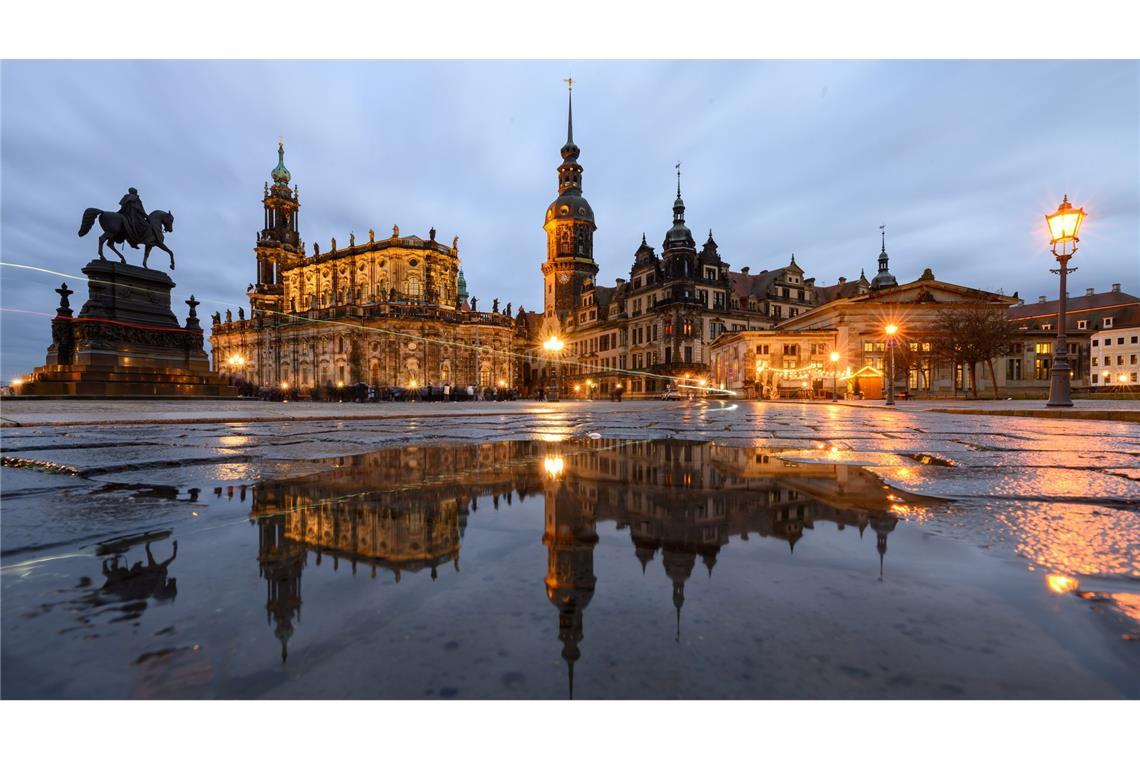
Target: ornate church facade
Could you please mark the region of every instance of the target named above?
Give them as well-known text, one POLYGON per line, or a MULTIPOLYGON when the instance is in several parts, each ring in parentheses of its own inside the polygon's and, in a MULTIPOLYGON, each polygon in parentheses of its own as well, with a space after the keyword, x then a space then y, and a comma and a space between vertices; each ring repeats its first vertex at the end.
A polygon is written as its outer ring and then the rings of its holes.
POLYGON ((516 322, 508 307, 501 313, 496 299, 491 311, 477 312, 477 299, 468 297, 458 252, 458 236, 448 245, 437 240, 434 228, 425 240, 417 235, 401 235, 397 225, 383 238, 370 229, 367 241, 359 241, 350 233, 347 246, 339 247, 335 238, 323 253, 317 243, 308 256, 297 227, 300 207, 297 186, 289 187, 291 174, 284 164, 284 145, 278 144, 279 160, 263 193, 264 227, 258 234, 255 248, 257 280, 249 286, 250 315, 214 314, 211 339, 213 367, 262 387, 306 389, 360 383, 394 387, 455 386, 504 387, 516 385, 515 344, 516 322))

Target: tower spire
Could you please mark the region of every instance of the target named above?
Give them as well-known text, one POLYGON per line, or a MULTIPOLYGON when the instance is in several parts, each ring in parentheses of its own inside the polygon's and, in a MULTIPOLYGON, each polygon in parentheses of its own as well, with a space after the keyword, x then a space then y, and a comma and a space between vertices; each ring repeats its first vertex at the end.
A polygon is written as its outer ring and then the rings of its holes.
POLYGON ((681 199, 681 180, 680 182, 681 174, 680 168, 681 166, 681 162, 678 162, 675 166, 676 171, 677 175, 677 199, 681 199))
POLYGON ((572 103, 572 88, 574 81, 571 76, 564 80, 568 87, 568 128, 567 145, 573 145, 572 103))

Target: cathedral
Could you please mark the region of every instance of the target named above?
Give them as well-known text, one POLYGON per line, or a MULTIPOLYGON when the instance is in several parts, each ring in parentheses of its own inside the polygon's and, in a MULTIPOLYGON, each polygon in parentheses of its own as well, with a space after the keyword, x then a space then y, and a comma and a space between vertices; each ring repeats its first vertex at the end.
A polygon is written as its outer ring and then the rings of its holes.
POLYGON ((793 255, 787 265, 753 274, 747 266, 735 272, 721 256, 711 230, 706 241, 699 247, 686 221, 686 206, 681 193, 680 164, 671 221, 658 254, 643 234, 634 254, 628 279, 620 277, 612 288, 596 284, 598 268, 593 256, 594 212, 583 193, 579 146, 573 140, 572 91, 568 107, 567 141, 561 150, 562 163, 558 167, 558 195, 546 210, 547 252, 543 267, 545 309, 540 321, 532 320, 527 334, 539 360, 524 366, 522 376, 529 387, 554 387, 564 396, 581 398, 618 391, 644 396, 660 392, 673 385, 696 384, 710 375, 709 344, 723 333, 770 328, 817 305, 813 278, 807 278, 793 255))
MULTIPOLYGON (((496 298, 490 311, 477 311, 477 299, 468 297, 458 251, 458 236, 449 245, 438 240, 434 227, 425 238, 401 234, 397 225, 387 237, 369 230, 366 242, 349 235, 347 245, 338 246, 335 237, 324 252, 316 242, 308 256, 299 234, 299 194, 284 163, 284 147, 279 142, 277 163, 263 192, 264 224, 256 239, 256 282, 249 285, 250 314, 214 314, 211 338, 213 368, 263 388, 295 389, 301 391, 355 384, 409 388, 446 385, 503 388, 516 386, 515 342, 516 322, 509 304, 501 312, 496 298)), ((519 314, 518 324, 526 323, 525 314, 519 314)))

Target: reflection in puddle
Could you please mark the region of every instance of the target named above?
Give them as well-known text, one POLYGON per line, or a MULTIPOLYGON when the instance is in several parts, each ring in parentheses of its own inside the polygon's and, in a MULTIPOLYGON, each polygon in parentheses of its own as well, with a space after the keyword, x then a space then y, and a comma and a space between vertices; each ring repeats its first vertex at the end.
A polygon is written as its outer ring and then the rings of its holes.
MULTIPOLYGON (((133 534, 4 567, 4 693, 44 696, 493 697, 800 697, 1093 696, 1131 694, 1125 688, 1096 671, 1103 649, 1080 661, 1084 618, 1068 617, 1062 599, 1139 613, 1132 587, 1089 580, 1089 569, 1129 575, 1128 550, 1097 562, 1078 535, 1053 536, 1056 522, 1031 507, 1002 515, 1018 531, 1017 547, 1038 556, 1046 581, 965 542, 943 541, 909 525, 970 518, 968 510, 890 487, 838 448, 788 451, 675 441, 617 441, 548 433, 538 440, 401 448, 295 465, 293 477, 247 485, 145 493, 186 504, 185 520, 167 531, 141 522, 133 534)), ((950 462, 892 456, 868 465, 907 485, 957 468, 950 462)), ((1135 542, 1136 531, 1121 521, 1117 547, 1135 542)), ((1088 508, 1088 531, 1104 523, 1088 508)))
POLYGON ((573 671, 583 634, 583 614, 595 591, 594 555, 598 521, 611 521, 630 532, 633 553, 645 571, 658 555, 671 584, 679 640, 686 584, 699 559, 711 577, 718 555, 732 535, 745 542, 753 535, 786 542, 790 552, 817 521, 874 532, 881 579, 888 538, 902 515, 932 501, 887 487, 863 469, 841 464, 817 464, 783 461, 773 451, 671 441, 621 442, 588 440, 507 442, 443 448, 408 447, 337 459, 329 472, 259 485, 253 491, 251 519, 258 525, 260 573, 266 582, 266 608, 284 660, 302 609, 301 578, 310 553, 318 565, 331 559, 334 569, 347 562, 353 574, 363 565, 374 579, 379 571, 390 573, 397 583, 403 573, 427 571, 435 581, 440 566, 452 564, 457 571, 465 528, 480 496, 491 495, 493 504, 542 495, 545 507, 543 540, 548 556, 545 582, 547 597, 558 611, 558 633, 573 695, 573 671))

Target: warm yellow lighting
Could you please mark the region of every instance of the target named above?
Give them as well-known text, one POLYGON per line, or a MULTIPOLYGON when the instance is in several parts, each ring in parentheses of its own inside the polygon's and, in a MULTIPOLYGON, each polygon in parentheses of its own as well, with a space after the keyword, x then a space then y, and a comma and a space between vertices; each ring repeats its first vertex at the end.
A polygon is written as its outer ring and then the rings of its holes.
POLYGON ((575 384, 574 387, 574 391, 576 392, 580 392, 581 388, 582 387, 578 384, 575 384))
POLYGON ((543 463, 546 474, 551 477, 557 477, 563 474, 565 466, 564 459, 560 456, 546 456, 543 463))
POLYGON ((622 384, 619 383, 615 385, 615 389, 617 390, 621 390, 622 388, 622 384))
POLYGON ((344 387, 344 385, 343 381, 337 381, 336 386, 338 389, 344 387))
POLYGON ((245 363, 244 357, 238 354, 230 356, 227 360, 227 364, 231 367, 235 368, 243 366, 245 363))
POLYGON ((586 382, 587 387, 593 387, 595 383, 591 380, 587 379, 586 382))
POLYGON ((1086 214, 1082 208, 1074 209, 1069 201, 1066 194, 1057 211, 1045 216, 1050 232, 1051 244, 1077 242, 1080 227, 1086 214))
POLYGON ((12 387, 17 387, 21 386, 24 382, 23 378, 16 377, 11 382, 12 387))
POLYGON ((1120 383, 1124 383, 1128 380, 1128 376, 1126 373, 1122 373, 1117 377, 1119 377, 1119 381, 1120 383))
POLYGON ((281 382, 281 389, 284 390, 288 390, 290 384, 286 381, 282 381, 284 382, 281 382))
POLYGON ((1047 574, 1046 581, 1049 589, 1055 593, 1061 594, 1075 592, 1079 586, 1077 579, 1067 576, 1059 574, 1047 574))
POLYGON ((701 378, 698 382, 699 385, 703 387, 707 385, 707 380, 703 378, 701 378))
POLYGON ((559 352, 564 348, 565 344, 558 336, 552 336, 543 343, 544 349, 550 352, 559 352))
POLYGON ((418 387, 418 383, 415 379, 411 379, 409 382, 409 388, 414 389, 418 387))
POLYGON ((498 385, 498 387, 502 388, 506 388, 507 384, 505 380, 499 380, 498 385))
POLYGON ((889 336, 894 336, 898 331, 898 324, 890 323, 885 326, 885 333, 889 336))
POLYGON ((829 359, 833 364, 839 361, 841 357, 839 353, 835 351, 830 353, 829 359))

